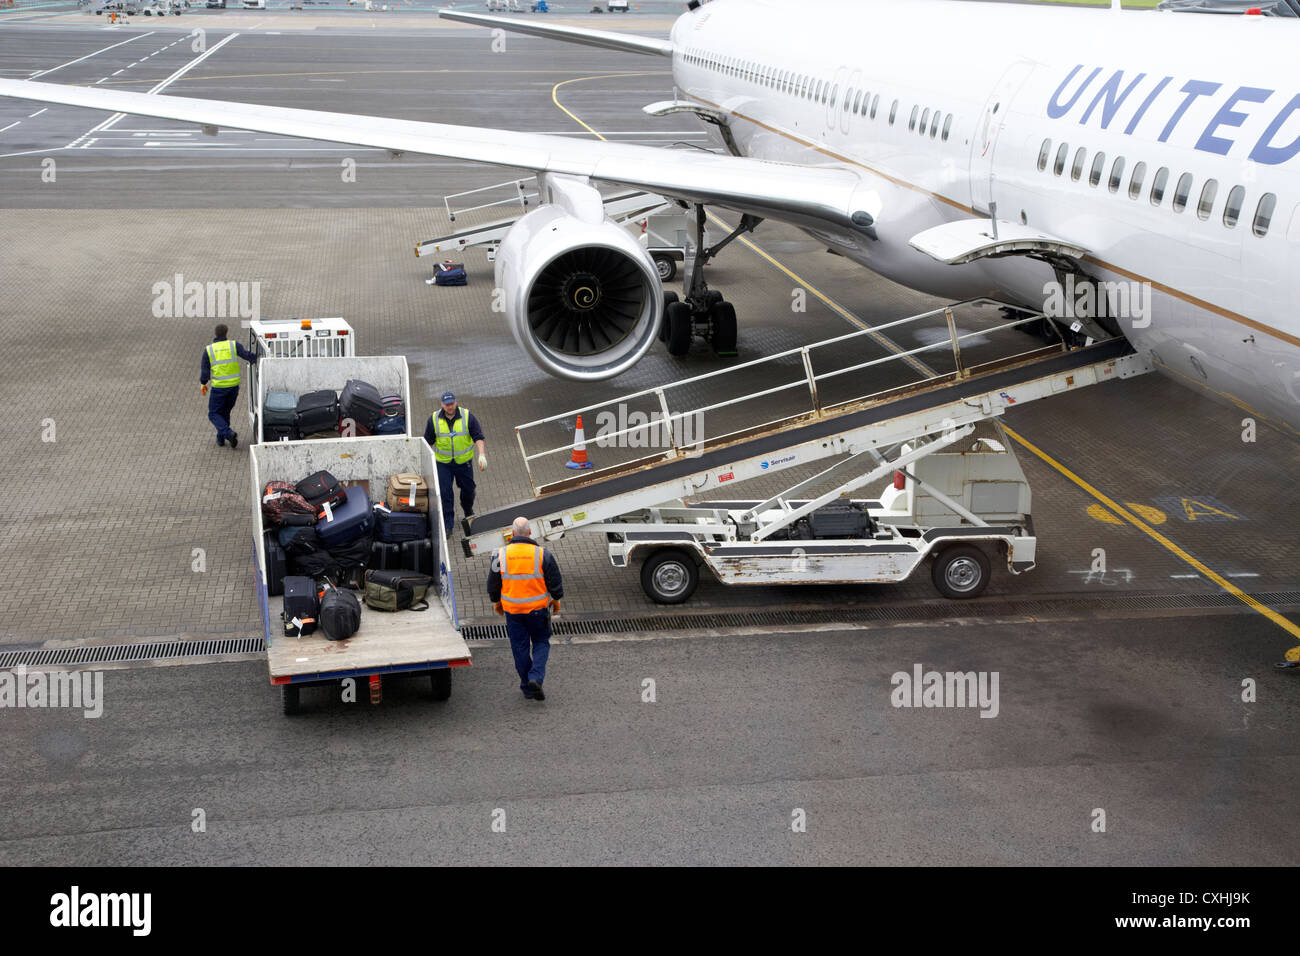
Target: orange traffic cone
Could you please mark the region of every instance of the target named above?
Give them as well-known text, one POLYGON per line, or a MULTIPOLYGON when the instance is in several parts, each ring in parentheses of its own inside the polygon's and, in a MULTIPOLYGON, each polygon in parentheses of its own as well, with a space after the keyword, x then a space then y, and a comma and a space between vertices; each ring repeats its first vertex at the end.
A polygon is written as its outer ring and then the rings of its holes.
POLYGON ((588 469, 593 467, 588 458, 585 446, 585 437, 581 415, 578 415, 576 425, 574 446, 571 459, 565 466, 570 469, 588 469))

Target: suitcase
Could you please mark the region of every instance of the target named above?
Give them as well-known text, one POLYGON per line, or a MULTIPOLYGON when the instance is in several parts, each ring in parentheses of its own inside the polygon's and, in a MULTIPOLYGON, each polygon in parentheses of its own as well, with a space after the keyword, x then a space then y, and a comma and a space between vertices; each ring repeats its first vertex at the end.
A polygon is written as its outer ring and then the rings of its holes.
POLYGON ((396 512, 376 506, 375 511, 375 538, 380 541, 394 543, 416 540, 429 536, 427 514, 415 512, 396 512))
POLYGON ((383 412, 383 400, 377 389, 371 384, 362 380, 348 380, 341 394, 339 402, 341 418, 351 418, 358 426, 363 427, 369 432, 383 412))
POLYGON ((271 481, 264 486, 261 508, 265 522, 276 527, 288 525, 314 524, 316 517, 315 510, 309 502, 297 493, 296 486, 287 482, 271 481))
POLYGON ((336 393, 332 390, 320 390, 301 396, 296 404, 295 421, 296 427, 301 435, 310 435, 315 432, 335 430, 339 419, 339 407, 336 393))
POLYGON ((346 500, 333 509, 332 515, 329 519, 323 518, 316 523, 317 534, 327 549, 331 549, 348 544, 371 531, 374 524, 374 513, 366 491, 358 485, 346 489, 346 500))
POLYGON ((276 425, 264 421, 262 428, 262 442, 276 442, 286 440, 297 440, 298 436, 297 429, 292 423, 287 425, 276 425))
POLYGON ((371 554, 366 568, 374 570, 397 570, 402 568, 402 545, 395 543, 390 543, 376 540, 371 543, 371 554))
POLYGON ((432 537, 400 543, 401 553, 399 567, 404 570, 408 570, 437 577, 438 571, 437 548, 437 539, 432 537))
POLYGON ((451 267, 440 268, 435 277, 435 285, 440 286, 467 286, 467 274, 463 266, 455 265, 451 267))
POLYGON ((405 416, 400 416, 393 417, 381 416, 374 426, 373 435, 404 435, 406 430, 406 425, 405 416))
POLYGON ((291 575, 284 578, 283 608, 282 617, 285 637, 295 637, 313 633, 316 629, 319 608, 317 587, 315 581, 309 577, 291 575), (295 618, 300 623, 294 624, 295 618))
POLYGON ((361 603, 352 592, 331 588, 326 591, 321 599, 319 612, 320 626, 326 638, 332 641, 346 640, 355 634, 359 628, 361 616, 361 603))
POLYGON ((263 425, 291 426, 295 423, 298 400, 294 393, 283 391, 269 391, 263 403, 263 425))
POLYGON ((346 497, 346 492, 334 476, 327 471, 319 471, 298 482, 295 487, 296 492, 315 508, 318 519, 323 516, 325 503, 334 508, 343 503, 346 497))
POLYGON ((287 556, 277 539, 277 532, 268 529, 264 534, 265 576, 268 596, 277 596, 283 594, 283 582, 287 572, 287 556))
POLYGON ((415 511, 425 513, 429 512, 428 497, 428 485, 423 477, 414 473, 401 473, 390 477, 385 496, 385 504, 394 512, 402 511, 409 512, 415 511), (411 482, 416 484, 416 494, 413 502, 410 497, 411 482))
POLYGON ((403 398, 400 394, 390 394, 382 397, 382 417, 392 418, 406 415, 403 398))
POLYGON ((281 528, 278 533, 278 542, 288 555, 308 554, 325 550, 316 533, 313 519, 313 525, 304 527, 298 526, 286 526, 281 528))

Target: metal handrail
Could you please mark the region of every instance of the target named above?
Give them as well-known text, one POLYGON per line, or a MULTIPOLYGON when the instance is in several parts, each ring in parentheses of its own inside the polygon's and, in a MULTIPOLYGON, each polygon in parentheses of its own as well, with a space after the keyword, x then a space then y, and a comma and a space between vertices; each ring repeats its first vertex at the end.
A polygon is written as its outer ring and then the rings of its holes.
POLYGON ((526 184, 530 180, 526 179, 511 180, 487 186, 443 196, 444 206, 450 221, 455 221, 457 215, 505 205, 511 205, 518 202, 522 210, 527 210, 530 200, 539 198, 540 192, 528 193, 526 184), (517 194, 505 199, 456 210, 452 208, 451 200, 507 187, 515 186, 517 194))

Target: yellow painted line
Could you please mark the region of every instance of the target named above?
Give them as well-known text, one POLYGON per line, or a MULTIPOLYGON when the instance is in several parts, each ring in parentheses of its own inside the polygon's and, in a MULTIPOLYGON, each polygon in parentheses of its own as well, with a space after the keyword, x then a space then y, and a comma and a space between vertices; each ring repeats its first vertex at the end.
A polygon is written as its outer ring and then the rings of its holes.
POLYGON ((1034 454, 1123 519, 1137 528, 1233 596, 1296 638, 1300 638, 1300 627, 1248 594, 1154 529, 1146 522, 1096 488, 1003 423, 1003 428, 1010 437, 1026 449, 1034 454))
MULTIPOLYGON (((871 327, 748 239, 742 236, 738 241, 793 280, 841 317, 862 330, 870 332, 872 338, 883 347, 896 354, 906 351, 886 336, 870 331, 871 327)), ((563 105, 558 98, 558 90, 565 85, 588 80, 627 76, 657 75, 652 73, 622 73, 603 76, 576 77, 556 84, 552 91, 553 102, 563 112, 590 133, 602 141, 607 141, 605 137, 563 105)), ((917 371, 928 377, 933 377, 938 373, 913 356, 906 356, 905 361, 917 371)), ((707 217, 716 224, 730 232, 733 227, 710 212, 707 217)))

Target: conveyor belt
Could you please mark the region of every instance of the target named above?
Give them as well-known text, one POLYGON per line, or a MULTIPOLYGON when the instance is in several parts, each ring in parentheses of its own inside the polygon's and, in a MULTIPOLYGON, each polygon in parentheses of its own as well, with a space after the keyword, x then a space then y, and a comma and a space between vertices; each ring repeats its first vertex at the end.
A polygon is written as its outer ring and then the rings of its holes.
POLYGON ((519 516, 533 519, 563 511, 580 511, 590 504, 610 497, 716 468, 738 460, 766 455, 798 444, 831 437, 851 430, 969 397, 1004 390, 1033 379, 1118 358, 1134 351, 1126 338, 1117 338, 1041 360, 896 398, 864 409, 792 427, 718 447, 699 456, 671 460, 639 470, 527 500, 493 511, 475 515, 468 523, 470 536, 506 528, 519 516))

